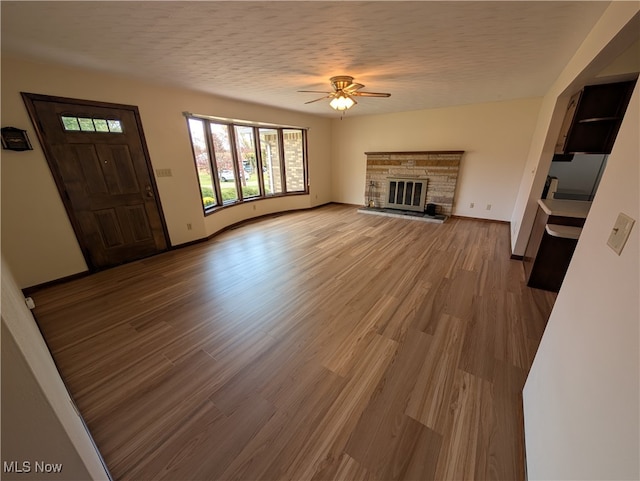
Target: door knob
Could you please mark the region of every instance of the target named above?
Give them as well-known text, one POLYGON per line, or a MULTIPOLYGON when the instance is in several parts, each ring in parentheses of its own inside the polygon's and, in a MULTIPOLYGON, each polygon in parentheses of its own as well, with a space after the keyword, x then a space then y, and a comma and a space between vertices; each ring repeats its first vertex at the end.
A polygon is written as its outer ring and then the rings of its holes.
POLYGON ((154 192, 153 194, 152 188, 150 185, 146 185, 145 189, 147 197, 153 198, 154 196, 154 192))

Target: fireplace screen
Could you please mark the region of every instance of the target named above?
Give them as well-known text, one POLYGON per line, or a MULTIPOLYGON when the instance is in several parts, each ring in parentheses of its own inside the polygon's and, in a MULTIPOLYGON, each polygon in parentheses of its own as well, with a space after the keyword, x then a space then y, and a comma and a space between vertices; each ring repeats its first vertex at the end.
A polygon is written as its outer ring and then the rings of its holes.
POLYGON ((427 188, 427 179, 403 179, 393 178, 389 180, 388 194, 386 207, 407 210, 423 212, 424 208, 427 188))

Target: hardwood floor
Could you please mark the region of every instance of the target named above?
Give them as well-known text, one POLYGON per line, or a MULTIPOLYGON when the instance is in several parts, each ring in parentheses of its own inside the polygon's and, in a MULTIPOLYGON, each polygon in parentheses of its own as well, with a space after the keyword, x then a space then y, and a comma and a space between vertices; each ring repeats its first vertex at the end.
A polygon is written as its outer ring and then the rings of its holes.
POLYGON ((525 287, 522 262, 510 260, 508 225, 453 217, 441 225, 359 214, 353 206, 333 205, 252 222, 211 240, 34 293, 37 319, 62 374, 115 480, 439 480, 524 479, 521 391, 556 295, 525 287))

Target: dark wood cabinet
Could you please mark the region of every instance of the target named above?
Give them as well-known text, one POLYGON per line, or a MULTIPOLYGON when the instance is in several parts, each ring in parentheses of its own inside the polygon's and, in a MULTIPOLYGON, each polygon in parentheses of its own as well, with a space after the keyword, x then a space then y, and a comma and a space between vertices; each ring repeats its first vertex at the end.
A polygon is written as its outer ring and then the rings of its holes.
POLYGON ((577 243, 576 239, 561 238, 550 235, 546 229, 547 225, 556 226, 582 227, 585 222, 585 217, 567 217, 563 215, 548 214, 543 208, 538 208, 523 260, 525 275, 527 286, 550 291, 558 292, 566 273, 577 243))
POLYGON ((612 148, 630 99, 636 80, 621 82, 587 86, 582 90, 571 97, 566 113, 555 151, 556 154, 571 154, 578 153, 601 154, 609 154, 612 148))
POLYGON ((568 136, 571 129, 575 114, 582 92, 582 90, 572 96, 567 107, 558 139, 555 148, 555 154, 564 154, 568 136))

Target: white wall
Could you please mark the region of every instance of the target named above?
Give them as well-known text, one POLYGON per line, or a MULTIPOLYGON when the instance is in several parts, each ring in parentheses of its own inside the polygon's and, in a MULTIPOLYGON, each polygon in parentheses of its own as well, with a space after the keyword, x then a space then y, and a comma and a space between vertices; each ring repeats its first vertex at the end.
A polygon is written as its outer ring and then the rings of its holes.
POLYGON ((637 85, 635 91, 570 266, 556 302, 524 389, 524 407, 528 473, 531 480, 636 480, 640 479, 640 422, 639 417, 640 395, 640 306, 638 296, 640 289, 640 170, 639 166, 640 150, 640 94, 637 85), (619 257, 605 244, 619 212, 623 212, 636 220, 628 243, 619 257))
POLYGON ((125 104, 138 105, 153 168, 171 168, 173 176, 156 178, 172 246, 205 237, 229 225, 247 218, 278 211, 310 207, 331 201, 330 178, 330 155, 331 133, 329 119, 216 97, 196 92, 145 83, 133 79, 2 56, 2 116, 3 126, 13 126, 27 130, 35 149, 29 152, 2 151, 2 249, 11 265, 20 287, 27 287, 83 271, 87 268, 28 115, 20 95, 20 91, 43 94, 125 104), (254 202, 251 206, 239 205, 206 217, 203 215, 184 111, 231 118, 308 127, 310 195, 284 197, 254 202), (187 224, 191 224, 193 229, 187 231, 187 224))
POLYGON ((28 309, 4 258, 0 262, 2 269, 2 400, 2 462, 17 461, 21 467, 23 462, 30 462, 31 472, 22 474, 4 473, 2 479, 42 479, 42 475, 35 472, 35 461, 41 461, 63 465, 61 474, 57 476, 48 476, 47 479, 78 480, 107 480, 108 475, 103 466, 100 456, 73 405, 32 314, 28 309))
POLYGON ((336 119, 332 120, 332 196, 335 201, 353 204, 365 204, 366 152, 389 151, 464 150, 456 192, 453 213, 457 215, 502 220, 510 219, 541 100, 535 98, 390 114, 361 117, 346 117, 342 120, 336 119), (470 202, 476 204, 473 209, 469 207, 470 202), (491 204, 491 210, 486 210, 487 204, 491 204))
POLYGON ((595 76, 598 78, 604 78, 613 77, 626 74, 627 72, 638 71, 640 64, 640 40, 637 40, 636 42, 600 72, 595 76))

